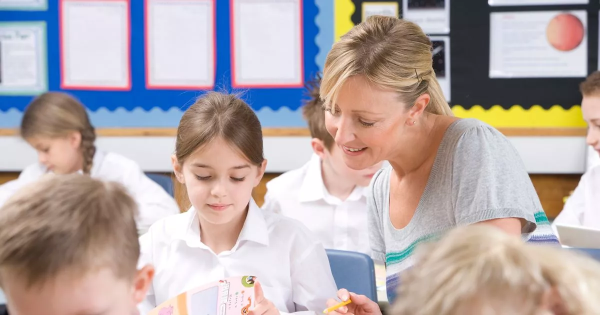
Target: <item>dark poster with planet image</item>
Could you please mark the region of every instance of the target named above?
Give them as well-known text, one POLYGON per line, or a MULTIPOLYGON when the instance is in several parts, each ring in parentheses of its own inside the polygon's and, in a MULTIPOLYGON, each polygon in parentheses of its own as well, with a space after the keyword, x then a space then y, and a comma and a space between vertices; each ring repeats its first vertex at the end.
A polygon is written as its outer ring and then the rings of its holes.
POLYGON ((584 78, 588 72, 587 25, 587 12, 583 10, 569 11, 499 12, 491 13, 490 24, 490 78, 584 78))

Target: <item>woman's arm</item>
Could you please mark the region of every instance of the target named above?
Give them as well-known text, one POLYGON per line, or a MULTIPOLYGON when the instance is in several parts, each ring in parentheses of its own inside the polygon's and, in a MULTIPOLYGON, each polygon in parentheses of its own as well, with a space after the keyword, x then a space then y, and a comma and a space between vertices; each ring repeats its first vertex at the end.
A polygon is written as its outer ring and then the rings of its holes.
POLYGON ((494 226, 498 228, 511 235, 521 236, 522 227, 524 223, 524 220, 517 218, 502 218, 500 219, 495 219, 479 222, 476 224, 482 224, 494 226))

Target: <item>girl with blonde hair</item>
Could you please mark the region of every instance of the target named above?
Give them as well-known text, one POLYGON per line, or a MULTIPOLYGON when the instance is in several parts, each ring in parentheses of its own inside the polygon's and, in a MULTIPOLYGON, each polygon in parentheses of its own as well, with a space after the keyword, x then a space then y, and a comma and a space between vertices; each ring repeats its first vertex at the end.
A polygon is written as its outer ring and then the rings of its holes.
POLYGON ((24 113, 20 128, 20 135, 28 144, 36 150, 38 157, 38 163, 31 165, 23 170, 18 179, 0 186, 0 206, 20 188, 29 183, 37 180, 47 174, 67 174, 79 172, 101 180, 113 181, 121 183, 135 199, 139 207, 139 214, 136 220, 139 233, 144 233, 152 223, 163 217, 179 213, 179 209, 173 198, 157 184, 145 175, 136 162, 115 153, 97 150, 95 143, 96 137, 95 130, 90 121, 84 106, 69 94, 54 92, 48 92, 37 97, 29 104, 24 113))
MULTIPOLYGON (((373 258, 386 263, 388 299, 394 301, 399 274, 411 266, 413 248, 419 244, 435 238, 454 227, 481 223, 495 226, 528 242, 559 243, 552 231, 524 165, 517 152, 508 139, 491 126, 474 119, 459 119, 454 117, 437 81, 432 66, 432 44, 421 28, 412 22, 392 17, 372 16, 351 30, 334 44, 326 59, 321 87, 327 129, 344 153, 344 162, 353 169, 364 169, 386 159, 391 165, 382 169, 373 177, 368 200, 370 241, 373 258)), ((350 307, 352 313, 367 304, 352 303, 350 307)), ((338 294, 340 298, 348 298, 348 292, 342 289, 338 294)), ((366 301, 371 309, 377 305, 371 301, 366 301)))

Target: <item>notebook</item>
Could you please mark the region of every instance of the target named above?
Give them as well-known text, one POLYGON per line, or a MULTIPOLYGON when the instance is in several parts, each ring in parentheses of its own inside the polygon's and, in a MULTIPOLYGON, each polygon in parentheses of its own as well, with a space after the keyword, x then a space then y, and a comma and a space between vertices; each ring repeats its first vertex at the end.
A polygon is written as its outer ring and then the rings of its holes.
POLYGON ((181 294, 166 301, 150 312, 149 315, 244 315, 248 313, 250 309, 254 307, 254 281, 255 277, 251 276, 229 278, 205 285, 181 294))
POLYGON ((591 228, 578 226, 560 225, 557 224, 556 227, 560 241, 563 246, 582 248, 600 249, 600 230, 595 229, 591 228))

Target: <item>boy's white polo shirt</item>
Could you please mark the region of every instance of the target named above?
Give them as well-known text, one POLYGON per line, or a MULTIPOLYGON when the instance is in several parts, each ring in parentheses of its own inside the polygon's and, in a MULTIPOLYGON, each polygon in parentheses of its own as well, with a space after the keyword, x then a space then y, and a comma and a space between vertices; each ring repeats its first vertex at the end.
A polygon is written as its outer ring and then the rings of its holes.
POLYGON ((156 270, 155 276, 146 300, 142 303, 140 310, 144 314, 164 301, 181 293, 208 283, 234 276, 255 275, 261 283, 266 297, 282 312, 288 313, 307 310, 321 312, 326 306, 326 300, 336 296, 336 287, 325 251, 322 246, 301 223, 276 214, 264 212, 251 199, 247 217, 237 242, 233 248, 217 255, 208 247, 201 242, 198 217, 195 209, 191 208, 188 212, 166 218, 153 225, 148 232, 140 238, 141 250, 140 265, 153 264, 156 270))
POLYGON ((329 194, 323 182, 321 168, 321 159, 314 153, 309 162, 302 167, 285 173, 267 183, 267 191, 263 209, 279 213, 302 222, 308 229, 312 231, 327 249, 332 249, 361 252, 370 255, 367 215, 368 214, 366 196, 368 189, 364 187, 356 187, 345 201, 329 194))

